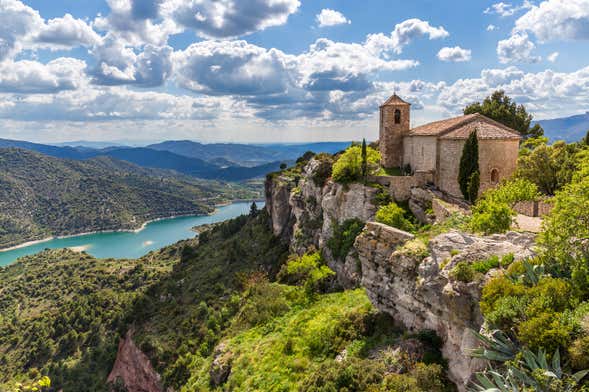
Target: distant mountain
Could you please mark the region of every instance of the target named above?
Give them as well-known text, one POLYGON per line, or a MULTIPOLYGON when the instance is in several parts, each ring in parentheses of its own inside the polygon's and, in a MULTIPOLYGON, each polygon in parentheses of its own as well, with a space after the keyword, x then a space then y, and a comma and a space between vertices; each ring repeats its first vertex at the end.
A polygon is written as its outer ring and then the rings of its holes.
POLYGON ((219 183, 175 176, 161 171, 154 171, 107 157, 100 157, 82 161, 55 158, 24 149, 6 148, 0 150, 0 248, 49 236, 73 234, 98 230, 135 228, 150 219, 175 215, 208 213, 213 210, 214 204, 236 198, 246 197, 249 192, 236 185, 226 186, 219 183))
POLYGON ((127 143, 120 143, 115 141, 111 142, 100 142, 79 140, 79 141, 66 142, 56 143, 51 143, 51 145, 62 147, 73 147, 84 148, 101 149, 111 147, 125 147, 132 146, 127 143))
POLYGON ((179 155, 211 161, 221 158, 227 161, 233 162, 242 166, 253 166, 276 161, 290 161, 295 160, 307 151, 334 153, 344 149, 349 146, 350 142, 332 142, 301 144, 273 144, 263 145, 222 143, 206 144, 185 140, 179 141, 167 141, 160 143, 147 146, 147 148, 168 151, 179 155))
POLYGON ((560 140, 564 140, 567 142, 575 142, 581 140, 586 134, 589 129, 589 111, 584 114, 576 115, 568 117, 537 121, 543 127, 545 134, 551 141, 560 140))

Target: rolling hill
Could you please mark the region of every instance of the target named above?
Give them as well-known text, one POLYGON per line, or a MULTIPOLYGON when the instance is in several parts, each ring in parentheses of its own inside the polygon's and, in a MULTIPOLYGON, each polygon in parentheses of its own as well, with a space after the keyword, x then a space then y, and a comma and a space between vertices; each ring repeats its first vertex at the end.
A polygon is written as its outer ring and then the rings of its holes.
POLYGON ((89 231, 136 228, 146 221, 154 218, 188 214, 203 214, 213 211, 214 204, 236 198, 255 197, 255 193, 235 184, 229 185, 211 181, 205 181, 173 175, 169 172, 147 169, 108 157, 99 157, 82 161, 55 158, 27 150, 14 148, 0 149, 0 248, 51 236, 75 234, 89 231))
POLYGON ((568 117, 545 120, 538 121, 545 131, 545 135, 552 141, 559 140, 564 140, 567 142, 575 142, 581 140, 589 130, 589 111, 584 114, 576 115, 568 117))

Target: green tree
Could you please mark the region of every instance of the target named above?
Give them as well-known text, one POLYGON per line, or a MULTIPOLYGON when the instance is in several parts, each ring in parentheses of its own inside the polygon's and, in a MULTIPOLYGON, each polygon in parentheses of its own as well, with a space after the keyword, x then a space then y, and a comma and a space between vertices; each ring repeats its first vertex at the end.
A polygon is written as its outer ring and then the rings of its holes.
POLYGON ((501 90, 494 92, 481 103, 477 102, 467 106, 464 110, 464 115, 476 113, 479 113, 503 124, 517 131, 526 139, 532 137, 542 136, 544 132, 540 125, 536 124, 530 128, 533 116, 528 113, 523 105, 518 105, 501 90))
POLYGON ((458 181, 461 191, 465 199, 472 202, 476 199, 471 198, 471 194, 474 193, 478 194, 478 185, 476 188, 474 183, 470 186, 472 179, 476 179, 476 176, 473 177, 474 173, 479 171, 479 157, 477 132, 476 130, 470 134, 464 145, 460 162, 458 181))
POLYGON ((536 184, 541 193, 552 195, 567 184, 571 182, 573 174, 575 173, 579 159, 578 152, 580 151, 578 143, 568 144, 563 141, 558 141, 551 145, 547 145, 547 139, 543 138, 539 139, 530 139, 523 144, 518 161, 518 167, 517 176, 528 180, 536 184))
POLYGON ((362 158, 361 165, 361 169, 363 182, 366 183, 367 179, 368 171, 367 150, 366 141, 364 138, 362 143, 361 160, 362 158))
MULTIPOLYGON (((342 183, 349 183, 362 180, 362 147, 359 145, 353 145, 344 152, 333 165, 332 177, 335 182, 342 183)), ((375 172, 379 168, 380 158, 380 153, 376 150, 368 146, 366 147, 367 159, 367 174, 369 175, 375 172)))
POLYGON ((405 216, 405 211, 394 202, 392 202, 384 206, 380 207, 376 214, 376 221, 387 225, 393 227, 406 231, 410 232, 415 231, 415 225, 409 220, 405 216))
POLYGON ((480 174, 478 170, 471 174, 468 185, 467 191, 469 198, 469 200, 473 202, 477 199, 480 186, 480 174))
POLYGON ((589 129, 586 133, 585 137, 582 139, 582 143, 588 146, 589 146, 589 129))
POLYGON ((250 208, 250 215, 251 217, 255 217, 258 213, 259 210, 258 209, 257 205, 255 201, 253 201, 250 208))

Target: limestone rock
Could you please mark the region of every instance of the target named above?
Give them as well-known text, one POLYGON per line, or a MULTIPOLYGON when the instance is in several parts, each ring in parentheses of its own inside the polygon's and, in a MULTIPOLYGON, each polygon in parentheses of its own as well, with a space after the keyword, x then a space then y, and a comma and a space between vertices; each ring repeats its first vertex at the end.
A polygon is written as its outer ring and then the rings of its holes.
POLYGON ((215 348, 213 356, 213 360, 211 364, 209 372, 211 385, 215 388, 220 386, 224 384, 228 379, 231 373, 232 353, 229 351, 224 343, 221 343, 215 348))
POLYGON ((106 381, 113 386, 121 382, 128 392, 163 392, 159 374, 154 370, 148 358, 135 344, 132 338, 132 333, 130 330, 124 338, 120 340, 116 359, 112 369, 106 381))
POLYGON ((513 253, 516 259, 532 256, 531 246, 534 238, 528 234, 512 233, 488 237, 479 237, 455 231, 439 235, 429 242, 429 256, 409 251, 406 241, 414 237, 408 233, 370 222, 354 244, 362 266, 362 283, 374 305, 380 310, 386 312, 407 329, 415 331, 432 329, 444 340, 442 351, 449 364, 449 376, 463 391, 472 374, 481 368, 482 362, 467 355, 467 350, 476 347, 477 342, 470 330, 480 330, 483 320, 479 307, 481 288, 478 282, 467 283, 452 281, 448 276, 449 269, 459 261, 475 261, 493 255, 513 253), (440 264, 449 260, 448 265, 440 272, 440 264))

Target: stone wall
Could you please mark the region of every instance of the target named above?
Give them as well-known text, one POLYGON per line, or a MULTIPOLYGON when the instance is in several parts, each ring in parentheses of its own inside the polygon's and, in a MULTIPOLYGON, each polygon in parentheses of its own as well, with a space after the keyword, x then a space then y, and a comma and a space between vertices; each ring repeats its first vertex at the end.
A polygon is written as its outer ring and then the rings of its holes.
POLYGON ((554 206, 554 204, 548 201, 520 201, 515 204, 513 208, 517 213, 531 217, 542 217, 550 212, 554 206))
MULTIPOLYGON (((480 194, 491 187, 496 186, 498 182, 511 176, 515 171, 517 167, 517 161, 519 146, 519 140, 503 140, 479 139, 480 194), (491 174, 493 170, 497 170, 498 176, 496 182, 492 181, 491 174)), ((436 174, 436 185, 442 190, 458 197, 462 196, 458 182, 459 165, 465 139, 441 139, 438 144, 438 170, 436 174)))
POLYGON ((437 136, 411 136, 404 138, 404 165, 409 164, 413 171, 434 171, 436 167, 437 141, 437 136))
POLYGON ((390 193, 396 201, 407 201, 411 196, 411 189, 415 187, 421 187, 433 182, 433 172, 417 171, 412 176, 370 176, 368 180, 379 184, 385 187, 389 188, 390 193))

